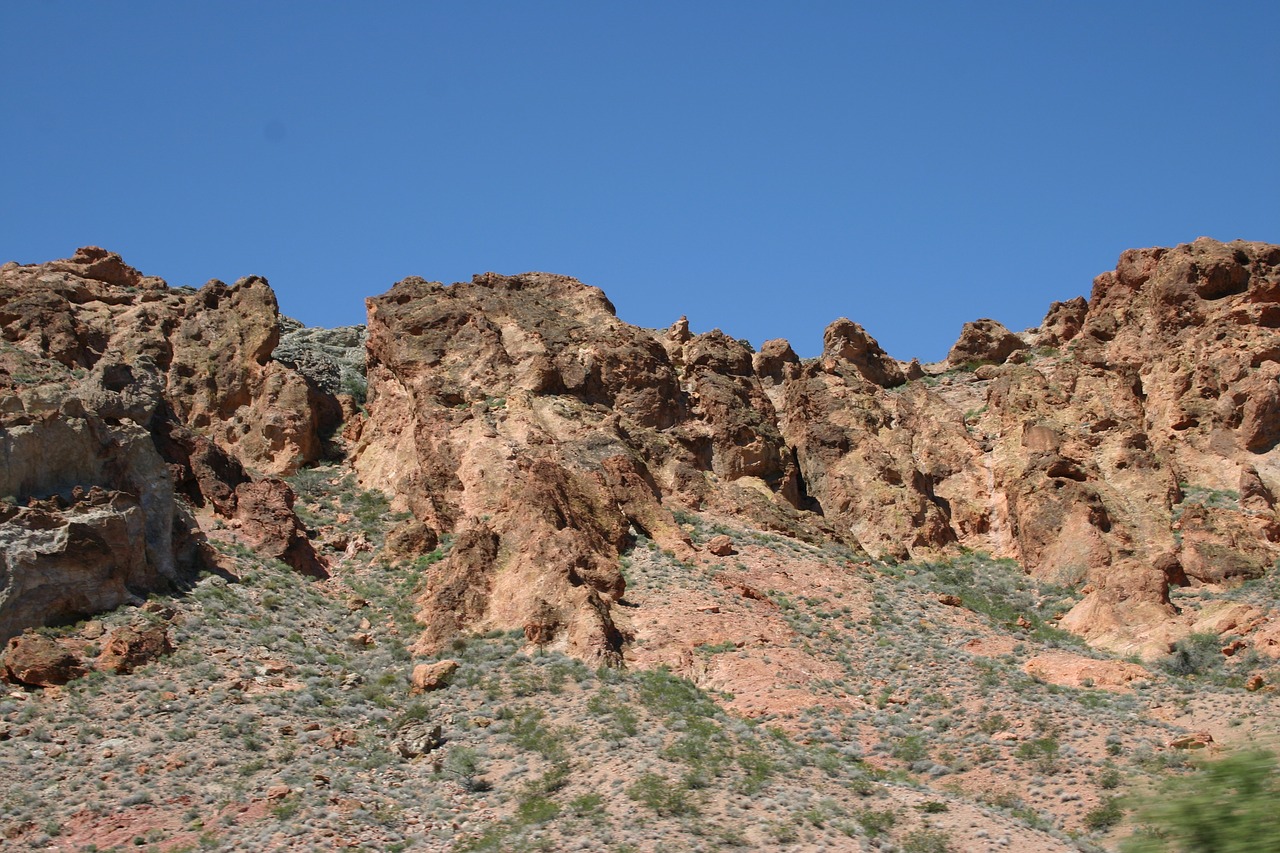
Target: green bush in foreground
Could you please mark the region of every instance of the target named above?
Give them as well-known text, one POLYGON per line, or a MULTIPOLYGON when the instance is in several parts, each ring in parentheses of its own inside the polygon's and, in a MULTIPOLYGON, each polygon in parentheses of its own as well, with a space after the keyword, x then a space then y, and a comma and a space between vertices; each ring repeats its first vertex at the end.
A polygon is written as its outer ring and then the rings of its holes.
POLYGON ((1236 753, 1214 762, 1208 762, 1196 774, 1168 781, 1156 795, 1137 809, 1139 832, 1124 844, 1124 853, 1251 853, 1280 850, 1280 822, 1274 817, 1280 798, 1280 781, 1275 754, 1260 750, 1250 750, 1236 753))

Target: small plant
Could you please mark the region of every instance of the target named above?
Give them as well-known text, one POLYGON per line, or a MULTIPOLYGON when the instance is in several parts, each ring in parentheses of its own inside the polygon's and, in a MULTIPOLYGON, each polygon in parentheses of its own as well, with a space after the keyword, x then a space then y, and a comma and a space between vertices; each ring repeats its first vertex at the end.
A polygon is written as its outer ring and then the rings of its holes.
POLYGON ((1020 744, 1015 753, 1018 758, 1032 762, 1038 772, 1046 774, 1053 773, 1057 767, 1057 762, 1060 746, 1056 737, 1047 736, 1020 744))
POLYGON ((558 804, 551 800, 540 796, 533 796, 518 803, 516 814, 519 821, 526 824, 544 823, 553 819, 560 814, 561 808, 558 804))
POLYGON ((1176 642, 1173 651, 1162 663, 1163 667, 1172 674, 1182 676, 1202 676, 1210 674, 1220 669, 1223 663, 1220 640, 1216 634, 1206 632, 1192 634, 1176 642))
POLYGON ((652 809, 659 815, 670 816, 692 815, 698 812, 696 804, 692 802, 686 789, 657 774, 645 773, 634 783, 626 789, 628 797, 652 809))
POLYGON ((940 830, 926 829, 920 829, 907 834, 902 840, 901 850, 905 853, 949 853, 952 849, 949 833, 940 830))
POLYGON ((926 759, 928 755, 928 750, 923 735, 911 735, 903 738, 893 747, 892 756, 907 763, 912 763, 926 759))
POLYGON ((898 815, 893 811, 866 809, 856 814, 856 818, 866 832, 869 837, 874 838, 889 831, 896 824, 898 815))
POLYGON ((1118 824, 1123 819, 1124 813, 1119 797, 1107 797, 1096 807, 1088 812, 1085 817, 1085 824, 1091 831, 1104 831, 1118 824))
POLYGON ((481 758, 476 750, 468 747, 456 747, 451 750, 443 768, 448 773, 456 777, 467 791, 478 792, 489 790, 491 785, 479 776, 483 772, 481 758))

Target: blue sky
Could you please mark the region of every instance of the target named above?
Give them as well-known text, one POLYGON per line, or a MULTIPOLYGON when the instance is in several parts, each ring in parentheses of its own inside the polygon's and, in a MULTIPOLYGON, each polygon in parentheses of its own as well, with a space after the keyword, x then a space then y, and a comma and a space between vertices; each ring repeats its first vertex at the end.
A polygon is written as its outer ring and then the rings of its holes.
POLYGON ((542 270, 572 275, 606 290, 627 322, 660 327, 687 313, 695 332, 717 327, 755 342, 786 336, 803 356, 818 354, 824 325, 841 315, 862 323, 896 357, 942 358, 965 321, 989 315, 1016 329, 1037 324, 1051 301, 1088 293, 1092 278, 1128 247, 1177 244, 1202 236, 1280 241, 1280 3, 1102 2, 795 2, 131 3, 2 3, 0 261, 36 262, 69 255, 78 245, 102 244, 175 286, 261 273, 274 284, 284 311, 313 326, 362 322, 364 300, 410 274, 452 283, 480 272, 542 270))

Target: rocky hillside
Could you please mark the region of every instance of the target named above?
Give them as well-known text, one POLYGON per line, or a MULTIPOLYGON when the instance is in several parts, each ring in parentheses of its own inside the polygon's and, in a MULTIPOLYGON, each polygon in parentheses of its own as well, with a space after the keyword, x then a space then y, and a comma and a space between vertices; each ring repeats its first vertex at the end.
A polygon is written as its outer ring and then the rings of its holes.
MULTIPOLYGON (((602 291, 561 275, 482 276, 448 287, 412 277, 369 301, 367 327, 310 330, 282 316, 263 278, 174 289, 94 247, 50 264, 0 266, 0 635, 4 675, 16 688, 0 732, 0 759, 49 758, 41 789, 122 776, 132 763, 99 766, 105 730, 89 721, 115 703, 167 714, 135 691, 159 689, 189 723, 136 725, 105 738, 143 754, 148 779, 117 843, 224 846, 326 844, 349 831, 371 849, 419 845, 525 849, 587 834, 623 848, 801 845, 803 850, 898 843, 909 849, 1067 849, 1105 843, 1113 780, 1146 785, 1171 746, 1263 736, 1280 647, 1275 491, 1280 485, 1280 246, 1203 239, 1172 249, 1131 250, 1095 282, 1091 298, 1053 304, 1040 327, 1016 334, 989 319, 968 324, 943 364, 898 363, 852 320, 831 323, 819 359, 801 359, 780 339, 753 349, 721 332, 639 329, 620 320, 602 291), (369 825, 319 817, 340 804, 326 750, 348 748, 370 766, 345 783, 366 813, 382 784, 455 798, 455 808, 388 802, 369 825), (245 739, 240 784, 195 720, 231 697, 246 708, 228 726, 245 739), (576 738, 621 752, 614 771, 568 778, 583 760, 563 750, 576 738), (485 756, 510 779, 537 772, 520 790, 476 769, 485 756), (624 817, 638 802, 655 820, 637 836, 624 817), (884 827, 861 796, 888 796, 884 827), (756 765, 786 769, 787 783, 756 778, 756 765), (144 746, 186 731, 181 750, 144 746), (1006 805, 982 799, 1003 778, 1006 805), (777 740, 741 728, 767 720, 777 740), (190 822, 213 820, 226 831, 195 832, 190 822), (286 829, 294 806, 315 818, 286 829), (288 769, 305 752, 314 777, 288 769)), ((106 833, 105 803, 87 789, 72 802, 10 802, 20 817, 2 830, 25 849, 106 833)))
MULTIPOLYGON (((757 352, 718 331, 692 336, 683 320, 659 333, 620 322, 603 293, 571 279, 551 275, 485 276, 449 288, 412 278, 369 302, 369 401, 351 457, 364 485, 380 489, 435 530, 457 534, 458 543, 422 598, 423 649, 465 630, 523 627, 530 638, 596 661, 623 656, 632 629, 617 614, 625 593, 617 557, 640 531, 685 558, 690 544, 671 511, 718 511, 797 538, 838 542, 876 559, 907 560, 967 549, 1015 560, 1035 576, 1088 593, 1062 623, 1100 646, 1152 655, 1199 627, 1198 612, 1174 612, 1167 589, 1259 577, 1276 561, 1279 532, 1274 507, 1280 425, 1280 247, 1202 240, 1182 247, 1126 252, 1115 270, 1096 279, 1091 300, 1054 304, 1041 327, 1016 336, 990 319, 968 325, 943 365, 899 364, 855 323, 839 319, 827 329, 821 358, 801 361, 784 341, 769 341, 757 352)), ((1261 627, 1266 615, 1250 612, 1258 647, 1274 655, 1280 635, 1261 627)))

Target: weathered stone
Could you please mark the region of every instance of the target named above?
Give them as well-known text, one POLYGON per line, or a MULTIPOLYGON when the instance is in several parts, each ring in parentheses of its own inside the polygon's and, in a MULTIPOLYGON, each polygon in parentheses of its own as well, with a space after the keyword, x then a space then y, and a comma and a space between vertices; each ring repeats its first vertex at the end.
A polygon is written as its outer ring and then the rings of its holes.
POLYGON ((166 626, 162 621, 149 624, 122 626, 108 633, 95 664, 99 670, 117 673, 127 673, 138 667, 152 662, 174 651, 166 626))
POLYGON ((74 654, 51 638, 33 633, 24 633, 9 639, 3 655, 4 672, 11 681, 33 687, 50 687, 64 684, 85 674, 86 670, 81 660, 74 654))
POLYGON ((960 336, 947 355, 947 363, 953 366, 960 366, 976 362, 1002 364, 1016 351, 1026 348, 1026 343, 997 321, 989 319, 981 319, 965 324, 960 336))
POLYGON ((416 665, 410 677, 411 694, 418 694, 438 690, 448 686, 453 675, 459 667, 458 662, 453 660, 443 660, 432 663, 416 665))
POLYGON ((714 537, 708 542, 706 547, 708 552, 716 556, 728 556, 737 553, 732 540, 728 535, 719 535, 714 537))
POLYGON ((410 759, 432 752, 444 744, 443 731, 441 726, 437 724, 432 724, 422 720, 413 720, 403 725, 397 730, 394 741, 396 749, 403 758, 410 759))

